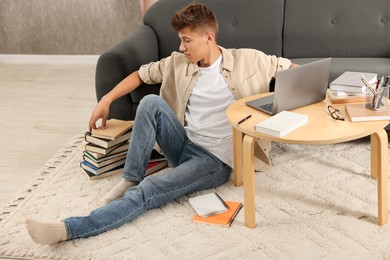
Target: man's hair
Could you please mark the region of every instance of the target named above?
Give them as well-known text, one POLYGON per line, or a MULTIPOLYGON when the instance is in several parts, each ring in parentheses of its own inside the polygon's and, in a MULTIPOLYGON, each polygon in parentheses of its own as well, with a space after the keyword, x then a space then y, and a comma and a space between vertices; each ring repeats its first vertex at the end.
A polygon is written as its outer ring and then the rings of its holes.
POLYGON ((171 22, 172 27, 177 31, 178 31, 188 26, 191 30, 198 29, 203 30, 201 31, 212 30, 216 35, 218 32, 218 23, 215 14, 203 4, 199 3, 191 3, 185 7, 180 10, 175 12, 171 22))

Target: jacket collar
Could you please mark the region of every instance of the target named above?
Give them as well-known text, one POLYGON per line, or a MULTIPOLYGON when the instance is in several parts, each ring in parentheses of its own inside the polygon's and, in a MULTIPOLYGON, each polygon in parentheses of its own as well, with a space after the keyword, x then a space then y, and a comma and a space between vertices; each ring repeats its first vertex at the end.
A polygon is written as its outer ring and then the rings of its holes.
MULTIPOLYGON (((222 53, 222 61, 223 59, 222 65, 222 69, 229 70, 227 71, 232 71, 234 66, 234 62, 233 55, 226 49, 220 46, 218 46, 222 53)), ((187 75, 192 75, 198 72, 198 66, 199 65, 188 62, 187 71, 187 75)))

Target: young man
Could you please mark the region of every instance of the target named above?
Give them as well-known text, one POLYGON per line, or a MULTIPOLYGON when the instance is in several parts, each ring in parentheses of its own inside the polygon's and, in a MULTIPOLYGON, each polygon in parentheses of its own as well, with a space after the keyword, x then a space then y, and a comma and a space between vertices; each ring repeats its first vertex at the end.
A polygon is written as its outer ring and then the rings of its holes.
POLYGON ((144 97, 138 106, 126 163, 121 180, 103 199, 104 206, 93 211, 88 216, 67 218, 61 222, 41 222, 30 218, 26 220, 26 226, 31 237, 36 243, 51 244, 75 238, 92 236, 117 227, 132 220, 149 209, 155 208, 186 194, 219 186, 228 180, 232 170, 232 131, 225 114, 226 108, 236 100, 246 96, 269 91, 269 83, 278 70, 290 68, 291 64, 289 60, 266 55, 260 51, 248 49, 228 50, 217 45, 216 38, 218 31, 218 23, 213 13, 203 4, 194 3, 187 6, 175 14, 172 20, 172 25, 181 40, 180 53, 175 52, 169 57, 143 66, 137 71, 131 74, 121 82, 99 102, 93 111, 89 124, 90 128, 95 128, 96 121, 101 119, 104 128, 111 103, 118 98, 132 91, 144 82, 148 84, 162 83, 160 96, 150 95, 144 97), (156 141, 164 153, 172 169, 165 173, 144 178, 146 167, 154 145, 156 141))

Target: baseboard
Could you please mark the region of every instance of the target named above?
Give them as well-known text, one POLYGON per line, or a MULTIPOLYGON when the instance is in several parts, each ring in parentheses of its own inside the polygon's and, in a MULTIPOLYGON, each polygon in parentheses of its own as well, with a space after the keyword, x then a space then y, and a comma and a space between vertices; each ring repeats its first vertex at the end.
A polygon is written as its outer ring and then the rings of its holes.
POLYGON ((0 54, 0 64, 96 64, 99 57, 99 55, 16 55, 0 54))

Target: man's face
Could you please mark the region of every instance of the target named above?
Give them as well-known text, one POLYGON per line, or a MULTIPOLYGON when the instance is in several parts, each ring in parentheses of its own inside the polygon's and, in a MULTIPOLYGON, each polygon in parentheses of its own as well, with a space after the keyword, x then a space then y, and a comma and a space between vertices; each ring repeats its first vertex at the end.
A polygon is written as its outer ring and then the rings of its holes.
POLYGON ((203 32, 199 30, 192 30, 186 26, 178 32, 179 37, 181 42, 179 49, 186 57, 191 63, 198 63, 198 62, 202 63, 202 60, 206 59, 208 55, 210 46, 208 43, 207 33, 203 32))

